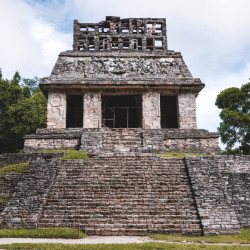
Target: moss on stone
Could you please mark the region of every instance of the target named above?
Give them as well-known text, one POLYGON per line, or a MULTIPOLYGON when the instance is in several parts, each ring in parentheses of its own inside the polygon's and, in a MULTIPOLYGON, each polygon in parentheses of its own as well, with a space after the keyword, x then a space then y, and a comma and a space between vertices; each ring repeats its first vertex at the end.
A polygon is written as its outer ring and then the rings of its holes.
POLYGON ((4 203, 9 201, 9 199, 0 199, 0 203, 4 203))
POLYGON ((54 153, 59 152, 63 152, 66 154, 62 157, 59 157, 64 160, 75 159, 82 159, 86 160, 89 159, 88 153, 87 152, 83 152, 76 150, 45 150, 41 151, 37 151, 39 152, 43 152, 54 153))
POLYGON ((1 168, 0 169, 0 176, 7 175, 14 173, 19 174, 23 173, 29 164, 29 163, 24 162, 26 163, 23 163, 16 164, 5 166, 1 168))
POLYGON ((176 152, 167 152, 163 153, 159 153, 156 155, 159 155, 161 157, 182 157, 197 156, 209 156, 208 154, 204 154, 192 153, 176 152))

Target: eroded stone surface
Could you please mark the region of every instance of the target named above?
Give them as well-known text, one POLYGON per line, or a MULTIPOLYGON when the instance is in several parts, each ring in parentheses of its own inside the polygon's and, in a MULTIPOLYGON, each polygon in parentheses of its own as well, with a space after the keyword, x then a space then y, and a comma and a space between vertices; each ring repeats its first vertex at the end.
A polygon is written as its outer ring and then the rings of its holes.
POLYGON ((41 129, 37 130, 37 134, 25 136, 25 144, 24 151, 27 152, 48 149, 78 149, 89 152, 141 152, 187 152, 194 153, 217 154, 221 153, 218 144, 219 133, 211 133, 206 130, 188 129, 117 129, 98 128, 94 129, 79 129, 41 129))
POLYGON ((142 99, 143 120, 143 128, 148 129, 159 129, 160 127, 160 94, 156 92, 151 91, 143 94, 142 99))
POLYGON ((210 157, 186 158, 186 161, 193 190, 203 229, 205 235, 239 233, 240 227, 250 227, 249 213, 250 209, 249 203, 250 197, 249 175, 250 161, 250 156, 216 156, 214 157, 210 157))
POLYGON ((182 129, 197 129, 196 114, 196 98, 195 94, 191 93, 186 93, 184 94, 179 94, 178 96, 179 116, 179 127, 182 129))
POLYGON ((48 97, 47 114, 47 127, 50 128, 65 128, 66 126, 66 93, 58 92, 54 92, 52 91, 48 93, 48 97))
POLYGON ((84 108, 83 127, 86 128, 100 128, 102 123, 102 117, 101 100, 101 96, 100 92, 86 92, 84 95, 84 108))

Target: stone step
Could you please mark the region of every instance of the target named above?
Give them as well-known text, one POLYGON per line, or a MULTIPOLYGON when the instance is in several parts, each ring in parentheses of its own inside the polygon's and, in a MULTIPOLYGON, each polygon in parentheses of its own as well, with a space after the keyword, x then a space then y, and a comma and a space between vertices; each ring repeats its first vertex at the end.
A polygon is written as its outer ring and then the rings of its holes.
MULTIPOLYGON (((180 158, 159 158, 152 154, 142 153, 116 153, 114 154, 104 154, 85 160, 53 160, 47 164, 45 170, 43 165, 34 167, 32 171, 40 178, 39 172, 43 171, 47 179, 41 176, 41 182, 33 187, 35 195, 39 194, 44 201, 36 206, 36 201, 30 200, 39 215, 38 227, 76 227, 80 224, 87 227, 87 234, 110 235, 144 235, 157 232, 195 234, 201 234, 200 225, 189 180, 187 174, 184 160, 180 158), (40 185, 44 185, 46 192, 40 195, 40 185), (52 178, 48 171, 55 177, 52 178)), ((26 183, 34 181, 34 174, 24 177, 18 199, 23 199, 27 193, 25 189, 26 183)))

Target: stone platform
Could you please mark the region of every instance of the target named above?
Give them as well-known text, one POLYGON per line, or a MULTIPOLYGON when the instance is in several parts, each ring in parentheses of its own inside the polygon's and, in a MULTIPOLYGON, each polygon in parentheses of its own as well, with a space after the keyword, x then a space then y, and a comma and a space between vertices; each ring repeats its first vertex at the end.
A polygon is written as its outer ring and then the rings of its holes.
POLYGON ((107 128, 93 129, 75 128, 77 129, 38 129, 36 134, 25 136, 24 152, 30 152, 39 150, 66 149, 80 149, 81 151, 92 152, 159 152, 183 152, 194 153, 219 154, 220 150, 218 142, 219 133, 213 133, 200 129, 140 129, 111 129, 107 128))
MULTIPOLYGON (((0 216, 0 228, 77 227, 86 228, 88 235, 146 235, 152 233, 168 233, 198 235, 228 234, 239 233, 240 228, 246 228, 250 226, 249 215, 249 168, 250 156, 214 156, 182 158, 162 158, 150 153, 129 152, 121 153, 111 153, 99 154, 88 160, 66 160, 56 159, 51 156, 39 154, 36 160, 34 154, 23 154, 23 158, 29 161, 30 165, 22 175, 18 177, 14 174, 0 178, 1 186, 9 186, 11 190, 3 189, 0 198, 10 198, 8 202, 2 209, 0 216)), ((3 161, 7 161, 7 157, 3 155, 3 161)), ((58 157, 57 153, 54 157, 58 157)))

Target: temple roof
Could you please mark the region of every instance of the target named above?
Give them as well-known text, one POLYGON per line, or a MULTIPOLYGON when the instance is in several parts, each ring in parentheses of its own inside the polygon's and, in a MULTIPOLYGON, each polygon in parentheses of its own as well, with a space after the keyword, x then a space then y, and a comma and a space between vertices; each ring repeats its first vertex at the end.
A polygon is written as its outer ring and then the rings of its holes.
POLYGON ((40 86, 45 91, 54 85, 66 86, 73 85, 77 87, 96 86, 120 86, 124 85, 131 86, 166 86, 190 86, 198 93, 205 85, 198 79, 193 78, 182 57, 181 53, 172 51, 167 49, 166 24, 166 20, 157 18, 133 18, 121 19, 118 17, 106 17, 106 21, 98 23, 79 23, 76 19, 74 22, 74 37, 73 50, 60 53, 57 61, 51 73, 50 77, 42 79, 40 86))

